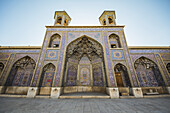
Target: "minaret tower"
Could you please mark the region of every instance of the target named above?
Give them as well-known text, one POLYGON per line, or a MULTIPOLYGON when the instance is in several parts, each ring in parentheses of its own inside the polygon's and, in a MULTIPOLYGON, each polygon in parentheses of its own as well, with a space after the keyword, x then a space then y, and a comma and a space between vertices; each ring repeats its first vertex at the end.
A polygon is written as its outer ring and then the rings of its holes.
POLYGON ((70 16, 64 11, 55 11, 54 18, 55 19, 54 26, 68 26, 71 20, 70 16))
POLYGON ((116 21, 115 20, 116 18, 115 11, 104 11, 100 17, 99 16, 99 20, 101 24, 101 25, 108 26, 116 26, 116 21))

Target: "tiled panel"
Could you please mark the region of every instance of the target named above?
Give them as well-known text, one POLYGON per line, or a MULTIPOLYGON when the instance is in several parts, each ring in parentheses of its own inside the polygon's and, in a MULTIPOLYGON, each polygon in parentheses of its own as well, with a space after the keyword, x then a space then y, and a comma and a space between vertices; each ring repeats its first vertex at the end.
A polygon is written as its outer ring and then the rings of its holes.
POLYGON ((58 51, 60 50, 47 50, 45 58, 47 60, 57 60, 58 56, 58 51))
POLYGON ((112 60, 124 60, 124 57, 123 50, 111 50, 112 58, 112 60))
POLYGON ((85 35, 94 39, 98 41, 102 44, 103 44, 101 32, 70 32, 68 33, 67 44, 68 44, 72 41, 76 39, 77 38, 81 37, 81 36, 85 35))

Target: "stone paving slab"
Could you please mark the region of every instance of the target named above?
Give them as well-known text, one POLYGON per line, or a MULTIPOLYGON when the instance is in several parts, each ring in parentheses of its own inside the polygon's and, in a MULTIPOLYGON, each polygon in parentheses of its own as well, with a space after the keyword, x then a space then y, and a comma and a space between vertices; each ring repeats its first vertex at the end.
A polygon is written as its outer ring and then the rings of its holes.
POLYGON ((53 99, 27 98, 18 98, 0 97, 0 113, 170 113, 170 98, 151 98, 131 99, 53 99))

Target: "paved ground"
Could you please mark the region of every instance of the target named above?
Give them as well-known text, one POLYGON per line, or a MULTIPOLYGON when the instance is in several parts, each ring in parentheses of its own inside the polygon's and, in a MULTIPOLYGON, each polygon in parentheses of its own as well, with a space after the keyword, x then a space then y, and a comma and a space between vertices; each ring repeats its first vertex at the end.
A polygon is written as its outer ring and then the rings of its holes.
POLYGON ((170 98, 155 98, 145 99, 147 98, 141 99, 42 99, 18 98, 14 98, 0 97, 0 113, 170 113, 170 98))

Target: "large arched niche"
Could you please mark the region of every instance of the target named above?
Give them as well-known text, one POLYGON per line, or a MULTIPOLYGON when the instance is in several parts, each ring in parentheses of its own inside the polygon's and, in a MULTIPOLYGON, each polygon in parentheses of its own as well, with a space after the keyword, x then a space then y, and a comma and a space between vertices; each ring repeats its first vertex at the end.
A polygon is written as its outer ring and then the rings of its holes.
POLYGON ((165 86, 165 83, 162 76, 160 71, 156 63, 153 61, 147 58, 142 56, 143 57, 138 58, 135 62, 134 65, 138 79, 140 83, 140 86, 145 87, 152 87, 161 86, 165 86))
POLYGON ((131 87, 130 79, 129 76, 128 71, 125 65, 124 65, 120 63, 119 63, 114 66, 114 70, 116 78, 118 88, 119 87, 131 87))
POLYGON ((5 84, 7 86, 29 86, 33 75, 36 63, 35 62, 31 57, 27 56, 24 57, 18 60, 14 63, 12 67, 9 75, 5 84))
POLYGON ((105 87, 107 84, 106 78, 104 61, 103 48, 101 44, 97 41, 85 35, 82 36, 69 43, 66 50, 65 67, 64 73, 63 74, 63 78, 62 85, 65 86, 94 86, 105 87))

